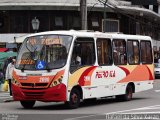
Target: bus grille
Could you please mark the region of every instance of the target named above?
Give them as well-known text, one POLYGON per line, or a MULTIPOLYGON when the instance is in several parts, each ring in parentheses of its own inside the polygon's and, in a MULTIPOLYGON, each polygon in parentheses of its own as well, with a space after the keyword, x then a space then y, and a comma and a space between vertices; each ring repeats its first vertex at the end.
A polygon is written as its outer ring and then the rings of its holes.
POLYGON ((38 87, 45 87, 49 84, 47 83, 21 83, 22 87, 33 87, 31 88, 38 87))
POLYGON ((43 96, 45 92, 24 92, 24 91, 22 92, 26 95, 24 96, 33 97, 37 97, 35 98, 43 96))

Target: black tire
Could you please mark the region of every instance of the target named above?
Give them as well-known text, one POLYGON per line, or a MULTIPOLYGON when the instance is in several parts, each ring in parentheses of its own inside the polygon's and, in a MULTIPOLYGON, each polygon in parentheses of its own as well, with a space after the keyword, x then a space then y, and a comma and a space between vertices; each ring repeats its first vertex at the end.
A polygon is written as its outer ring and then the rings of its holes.
POLYGON ((133 93, 133 89, 131 85, 128 85, 126 89, 126 93, 123 95, 117 95, 116 98, 117 100, 124 101, 128 101, 132 100, 133 93))
POLYGON ((129 101, 132 100, 133 94, 133 89, 131 85, 129 85, 126 90, 126 95, 125 93, 124 99, 125 101, 129 101))
POLYGON ((79 107, 80 103, 80 93, 78 89, 73 89, 70 94, 70 98, 69 101, 66 102, 67 107, 71 109, 74 109, 79 107))
POLYGON ((26 109, 30 109, 34 107, 32 106, 34 106, 36 101, 20 101, 21 105, 26 109))

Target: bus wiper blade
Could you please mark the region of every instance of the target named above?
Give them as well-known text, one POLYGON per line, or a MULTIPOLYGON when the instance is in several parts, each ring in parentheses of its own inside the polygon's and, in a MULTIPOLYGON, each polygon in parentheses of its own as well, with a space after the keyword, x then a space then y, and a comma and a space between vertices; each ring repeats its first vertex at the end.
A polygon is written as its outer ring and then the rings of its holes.
MULTIPOLYGON (((30 58, 35 61, 32 56, 32 53, 34 53, 34 55, 37 48, 35 48, 33 52, 29 49, 27 45, 26 46, 27 50, 31 53, 30 54, 26 60, 28 61, 29 59, 30 58)), ((21 72, 24 72, 25 69, 24 69, 27 64, 24 64, 21 70, 21 72)))

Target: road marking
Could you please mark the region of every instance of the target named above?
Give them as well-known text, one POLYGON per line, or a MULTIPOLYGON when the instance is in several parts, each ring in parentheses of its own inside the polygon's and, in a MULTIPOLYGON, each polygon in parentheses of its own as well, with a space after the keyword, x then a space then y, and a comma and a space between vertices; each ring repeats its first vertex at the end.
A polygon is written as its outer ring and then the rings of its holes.
POLYGON ((8 93, 0 93, 0 99, 10 98, 10 94, 8 93))
MULTIPOLYGON (((91 117, 101 115, 105 115, 114 114, 126 112, 140 110, 146 110, 157 107, 160 107, 160 105, 152 105, 154 106, 149 106, 138 108, 125 110, 112 112, 107 113, 97 114, 92 115, 84 116, 77 117, 64 119, 65 120, 74 120, 78 119, 91 117)), ((140 113, 139 111, 138 113, 140 113)), ((159 113, 159 112, 158 111, 158 113, 159 113)))
POLYGON ((91 117, 99 115, 105 115, 103 114, 95 114, 93 115, 83 116, 71 118, 63 119, 66 120, 73 120, 78 119, 91 117))
POLYGON ((156 105, 152 106, 142 107, 140 108, 132 109, 119 111, 107 113, 104 114, 112 114, 119 113, 132 111, 141 110, 145 110, 152 109, 156 107, 160 107, 160 105, 156 105))
POLYGON ((0 96, 0 98, 6 97, 10 97, 10 95, 2 95, 4 96, 0 96))
POLYGON ((155 92, 160 92, 160 90, 155 90, 155 92))
POLYGON ((11 97, 1 97, 0 100, 6 99, 11 97))

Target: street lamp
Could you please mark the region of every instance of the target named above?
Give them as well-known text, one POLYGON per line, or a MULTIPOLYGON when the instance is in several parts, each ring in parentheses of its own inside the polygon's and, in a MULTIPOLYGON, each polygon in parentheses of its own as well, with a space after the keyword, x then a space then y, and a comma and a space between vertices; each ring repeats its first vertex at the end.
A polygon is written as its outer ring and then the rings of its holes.
POLYGON ((32 26, 32 27, 36 34, 37 30, 38 32, 40 22, 35 16, 34 20, 33 18, 31 22, 32 26))

